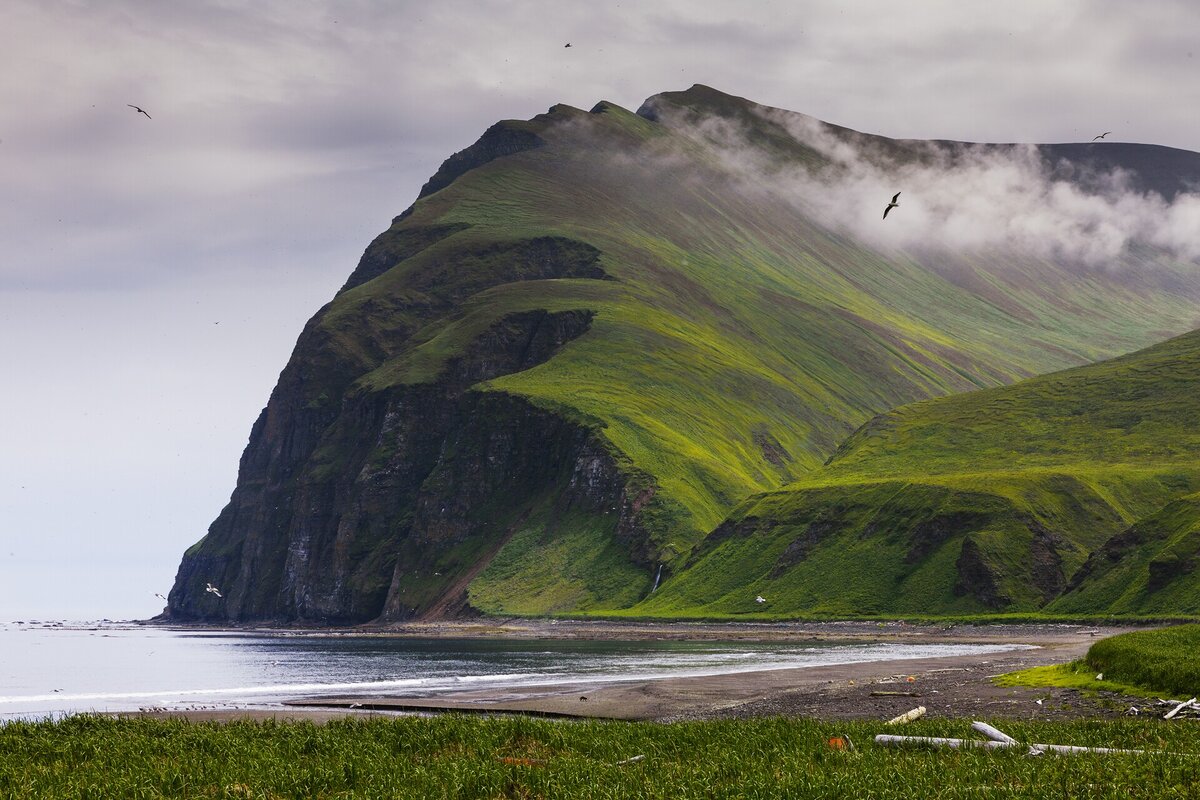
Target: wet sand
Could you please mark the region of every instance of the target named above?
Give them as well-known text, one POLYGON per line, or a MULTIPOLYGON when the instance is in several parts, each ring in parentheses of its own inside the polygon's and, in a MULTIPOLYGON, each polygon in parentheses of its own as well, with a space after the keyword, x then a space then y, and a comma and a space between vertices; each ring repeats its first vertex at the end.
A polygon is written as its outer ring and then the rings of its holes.
POLYGON ((212 710, 153 712, 158 716, 180 716, 195 720, 262 719, 304 719, 320 722, 346 715, 443 712, 534 715, 552 717, 667 721, 784 715, 836 719, 863 718, 886 719, 923 704, 931 717, 1050 718, 1058 719, 1117 715, 1129 705, 1120 697, 1083 697, 1076 691, 996 687, 991 676, 1037 665, 1064 663, 1081 657, 1096 640, 1132 629, 1066 625, 914 625, 861 622, 754 624, 523 621, 435 623, 377 630, 291 631, 284 635, 344 636, 499 637, 550 639, 653 639, 804 643, 861 641, 915 644, 1034 644, 1038 649, 703 676, 467 690, 412 696, 376 695, 296 698, 285 702, 283 710, 212 710))

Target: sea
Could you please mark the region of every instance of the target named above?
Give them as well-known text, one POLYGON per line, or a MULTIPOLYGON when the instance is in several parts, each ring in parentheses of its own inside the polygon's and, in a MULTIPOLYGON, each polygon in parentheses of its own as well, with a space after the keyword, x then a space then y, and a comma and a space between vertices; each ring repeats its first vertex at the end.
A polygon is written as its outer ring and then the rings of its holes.
POLYGON ((427 696, 469 688, 496 688, 563 683, 597 683, 820 666, 886 660, 992 653, 1023 648, 1012 644, 805 643, 649 640, 628 641, 498 638, 414 638, 340 633, 186 630, 107 622, 44 622, 0 623, 0 720, 56 718, 76 713, 134 711, 148 709, 194 710, 198 709, 277 708, 287 699, 356 695, 427 696))

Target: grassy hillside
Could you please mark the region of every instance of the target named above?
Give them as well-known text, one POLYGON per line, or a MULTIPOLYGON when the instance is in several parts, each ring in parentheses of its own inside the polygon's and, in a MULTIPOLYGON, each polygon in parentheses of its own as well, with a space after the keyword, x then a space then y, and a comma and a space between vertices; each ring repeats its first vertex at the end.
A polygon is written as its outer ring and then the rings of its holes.
MULTIPOLYGON (((588 112, 560 105, 531 120, 499 122, 473 147, 448 159, 417 202, 372 243, 343 289, 310 323, 251 439, 234 499, 204 541, 188 552, 169 607, 187 618, 372 618, 384 603, 393 617, 442 608, 465 585, 467 602, 490 611, 533 613, 627 608, 649 593, 661 563, 666 583, 643 608, 652 613, 741 612, 721 579, 675 580, 687 563, 698 576, 728 547, 718 535, 697 560, 692 551, 743 499, 815 474, 837 484, 853 474, 815 472, 845 438, 874 415, 906 403, 991 386, 1133 350, 1192 327, 1200 280, 1158 251, 1138 252, 1135 270, 1085 268, 1022 252, 913 252, 872 248, 814 212, 771 179, 772 170, 820 169, 828 158, 790 129, 787 115, 700 86, 653 98, 639 115, 605 102, 588 112), (749 170, 704 133, 715 125, 735 137, 757 166, 749 170), (539 314, 558 322, 537 359, 525 357, 523 340, 539 341, 539 314), (240 586, 220 608, 203 592, 206 580, 240 586), (536 449, 550 449, 557 461, 539 464, 536 449)), ((1146 511, 1162 496, 1158 484, 1192 480, 1184 469, 1117 482, 1071 468, 1057 471, 1097 492, 1096 507, 1116 524, 1146 511)), ((1014 473, 1001 492, 955 467, 926 482, 948 510, 985 488, 1000 506, 1045 484, 1014 473)), ((792 592, 786 611, 824 607, 825 579, 800 569, 769 579, 766 590, 792 592)), ((920 146, 824 126, 830 136, 874 143, 897 164, 924 157, 920 146)), ((957 595, 936 570, 919 578, 920 596, 972 608, 987 602, 957 595)), ((915 516, 926 501, 885 486, 886 471, 870 478, 897 514, 915 516)), ((1063 551, 1065 568, 1076 566, 1103 537, 1093 531, 1063 551)), ((744 505, 732 525, 747 518, 753 504, 787 504, 820 483, 744 505)), ((1018 523, 993 508, 991 538, 1007 541, 1018 523)), ((850 498, 845 525, 871 527, 860 498, 850 498)), ((1048 505, 1033 521, 1077 512, 1048 505)), ((799 503, 790 530, 811 525, 799 503)), ((1136 148, 1118 166, 1137 173, 1136 148)), ((828 601, 847 614, 868 606, 828 601)), ((738 566, 739 581, 759 574, 738 566)), ((884 552, 876 571, 889 574, 884 552)))
POLYGON ((1173 501, 1154 513, 1146 516, 1098 549, 1074 578, 1067 592, 1050 606, 1051 610, 1063 613, 1086 613, 1094 610, 1117 614, 1153 615, 1158 614, 1179 614, 1200 615, 1200 582, 1197 578, 1197 568, 1200 564, 1200 494, 1191 494, 1173 501))
POLYGON ((638 608, 654 613, 885 614, 1047 610, 1065 613, 1179 613, 1197 610, 1197 496, 1200 485, 1200 334, 1199 330, 1121 358, 1026 380, 1017 384, 912 404, 875 418, 847 440, 823 468, 788 486, 742 503, 684 572, 638 608), (1074 575, 1075 588, 1057 601, 1074 575), (765 607, 754 603, 756 594, 769 598, 765 607))

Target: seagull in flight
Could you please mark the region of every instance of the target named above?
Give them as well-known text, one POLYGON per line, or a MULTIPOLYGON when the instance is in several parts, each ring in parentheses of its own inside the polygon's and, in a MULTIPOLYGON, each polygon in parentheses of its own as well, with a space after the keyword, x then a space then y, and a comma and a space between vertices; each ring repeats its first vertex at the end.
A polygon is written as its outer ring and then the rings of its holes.
POLYGON ((168 599, 165 596, 160 593, 155 592, 154 595, 155 596, 165 601, 168 599))
POLYGON ((1112 133, 1112 131, 1107 131, 1103 133, 1094 137, 1092 141, 1095 141, 1099 139, 1104 139, 1108 135, 1112 133))
POLYGON ((127 106, 134 109, 138 113, 144 114, 148 119, 152 119, 148 113, 143 109, 135 105, 127 104, 127 106))
POLYGON ((892 208, 899 206, 898 199, 901 193, 902 192, 897 192, 893 197, 885 209, 883 215, 883 219, 885 219, 892 208))
POLYGON ((564 45, 565 48, 569 48, 573 45, 569 42, 564 45))
POLYGON ((217 596, 215 597, 221 598, 222 596, 221 592, 211 583, 207 583, 205 592, 212 593, 217 596))

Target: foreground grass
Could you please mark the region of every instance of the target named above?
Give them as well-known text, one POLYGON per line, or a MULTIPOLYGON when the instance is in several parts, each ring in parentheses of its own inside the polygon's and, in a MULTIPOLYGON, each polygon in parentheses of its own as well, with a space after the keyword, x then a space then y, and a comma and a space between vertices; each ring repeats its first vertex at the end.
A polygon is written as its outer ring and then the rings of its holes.
MULTIPOLYGON (((889 729, 880 722, 827 723, 798 719, 770 719, 661 725, 454 717, 349 720, 327 724, 254 723, 210 724, 80 716, 57 722, 16 722, 0 727, 0 797, 153 797, 260 798, 289 797, 870 797, 879 798, 1072 797, 1187 797, 1200 780, 1200 758, 1180 756, 1200 753, 1200 726, 1144 720, 1059 723, 1006 722, 1000 726, 1019 740, 1159 750, 1148 756, 1029 757, 1013 752, 902 751, 874 746, 873 735, 889 729), (859 748, 853 753, 832 750, 826 742, 835 734, 848 734, 859 748), (645 759, 619 765, 635 755, 645 759)), ((924 721, 904 727, 903 733, 978 738, 964 721, 924 721)))

